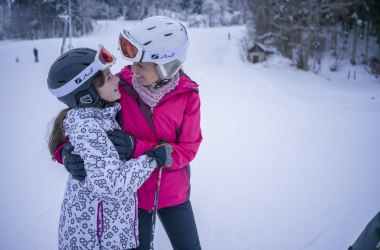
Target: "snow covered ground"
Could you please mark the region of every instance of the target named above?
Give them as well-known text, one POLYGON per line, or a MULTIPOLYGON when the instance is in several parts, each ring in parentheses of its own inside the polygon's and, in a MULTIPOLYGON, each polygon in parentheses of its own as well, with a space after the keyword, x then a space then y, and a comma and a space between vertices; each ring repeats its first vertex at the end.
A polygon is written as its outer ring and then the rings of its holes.
MULTIPOLYGON (((277 249, 294 250, 302 249, 325 250, 347 249, 368 222, 380 209, 380 82, 359 67, 344 65, 336 74, 324 69, 318 74, 299 71, 289 66, 288 60, 275 57, 264 63, 255 65, 242 62, 239 55, 239 38, 244 35, 244 27, 189 29, 190 47, 185 70, 200 86, 202 105, 202 125, 204 141, 192 166, 192 201, 203 249, 217 250, 238 249, 273 250, 277 249), (346 78, 349 70, 356 73, 356 80, 346 78), (226 39, 230 32, 232 40, 226 39)), ((47 91, 46 77, 50 66, 60 53, 61 39, 45 39, 33 41, 0 41, 1 67, 0 101, 1 99, 0 152, 0 250, 56 249, 59 212, 67 175, 64 167, 50 160, 46 142, 48 124, 64 106, 47 91), (40 63, 34 63, 32 50, 35 46, 39 51, 40 63)), ((116 73, 126 64, 117 51, 118 32, 126 23, 115 21, 99 23, 94 33, 85 37, 72 39, 74 47, 85 46, 95 48, 101 43, 114 52, 119 59, 112 71, 116 73)), ((155 239, 156 250, 170 249, 170 244, 162 228, 159 224, 155 239)))

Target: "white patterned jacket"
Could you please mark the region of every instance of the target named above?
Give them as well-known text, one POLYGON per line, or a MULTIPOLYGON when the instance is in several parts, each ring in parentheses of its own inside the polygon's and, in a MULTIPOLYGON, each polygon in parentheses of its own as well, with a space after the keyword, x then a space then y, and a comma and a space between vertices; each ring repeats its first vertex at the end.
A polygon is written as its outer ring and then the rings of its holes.
POLYGON ((74 108, 69 111, 64 121, 64 130, 69 135, 69 139, 75 149, 84 161, 87 176, 85 181, 81 182, 69 177, 66 188, 62 206, 59 227, 59 249, 125 249, 136 248, 138 244, 137 196, 136 192, 157 166, 156 161, 144 155, 128 161, 121 161, 115 148, 105 132, 120 127, 115 118, 116 114, 120 111, 120 104, 115 102, 114 106, 102 109, 96 108, 74 108))

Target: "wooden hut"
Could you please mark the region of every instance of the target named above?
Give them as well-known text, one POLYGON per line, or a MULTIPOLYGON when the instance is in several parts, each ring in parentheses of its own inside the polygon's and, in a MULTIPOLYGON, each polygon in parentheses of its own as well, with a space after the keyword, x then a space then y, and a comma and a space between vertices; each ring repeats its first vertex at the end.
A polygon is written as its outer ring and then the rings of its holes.
POLYGON ((251 63, 256 63, 264 61, 268 56, 274 52, 267 48, 263 45, 259 43, 256 43, 252 48, 248 50, 248 61, 253 62, 251 63))

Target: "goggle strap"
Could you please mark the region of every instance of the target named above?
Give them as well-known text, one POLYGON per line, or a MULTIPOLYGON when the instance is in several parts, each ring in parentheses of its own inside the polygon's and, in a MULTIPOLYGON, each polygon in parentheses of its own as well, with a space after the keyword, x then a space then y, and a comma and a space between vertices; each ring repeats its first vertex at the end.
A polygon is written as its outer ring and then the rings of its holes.
POLYGON ((82 85, 89 79, 95 75, 99 70, 103 70, 108 68, 112 66, 112 65, 116 63, 116 58, 110 53, 110 56, 111 54, 113 60, 111 62, 107 62, 103 63, 100 60, 100 54, 103 48, 108 54, 109 52, 109 51, 105 49, 101 44, 100 47, 96 54, 94 61, 66 84, 58 88, 54 89, 49 88, 49 90, 53 95, 57 97, 61 97, 65 96, 81 86, 82 85))
POLYGON ((186 56, 187 49, 189 45, 189 40, 185 41, 187 42, 181 46, 171 50, 157 52, 153 51, 145 51, 131 36, 128 31, 122 30, 124 31, 120 34, 123 39, 125 39, 132 45, 137 49, 137 53, 135 57, 131 58, 127 55, 122 54, 125 59, 130 60, 136 62, 153 62, 157 64, 160 64, 169 62, 173 60, 172 58, 174 55, 177 59, 178 58, 186 56))
POLYGON ((88 66, 75 77, 67 83, 58 88, 54 89, 49 88, 50 92, 55 96, 58 97, 62 97, 70 93, 76 89, 78 88, 99 71, 99 65, 100 67, 98 60, 96 60, 88 66))

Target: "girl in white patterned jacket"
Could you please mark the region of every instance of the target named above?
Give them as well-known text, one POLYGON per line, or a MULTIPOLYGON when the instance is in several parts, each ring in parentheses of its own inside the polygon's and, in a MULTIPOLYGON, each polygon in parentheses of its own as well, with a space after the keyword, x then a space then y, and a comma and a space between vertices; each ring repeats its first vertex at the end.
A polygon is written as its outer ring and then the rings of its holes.
MULTIPOLYGON (((83 48, 71 50, 60 56, 51 66, 47 80, 49 89, 59 100, 66 104, 68 108, 62 111, 55 120, 49 139, 49 149, 52 156, 57 147, 67 141, 67 134, 75 152, 80 155, 83 160, 87 175, 82 181, 78 181, 69 176, 62 206, 59 227, 59 249, 129 249, 138 247, 137 197, 135 193, 156 167, 171 165, 171 147, 167 144, 163 144, 135 159, 126 161, 121 159, 129 157, 119 154, 107 135, 121 128, 115 118, 120 109, 120 105, 117 101, 120 97, 118 86, 119 79, 111 73, 109 68, 115 63, 115 58, 101 45, 99 51, 83 48)), ((129 143, 134 144, 132 136, 129 143)), ((125 152, 129 156, 134 152, 125 152)))

